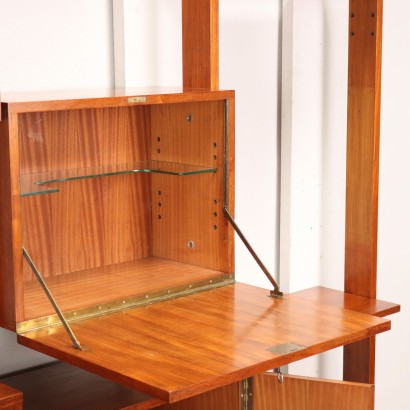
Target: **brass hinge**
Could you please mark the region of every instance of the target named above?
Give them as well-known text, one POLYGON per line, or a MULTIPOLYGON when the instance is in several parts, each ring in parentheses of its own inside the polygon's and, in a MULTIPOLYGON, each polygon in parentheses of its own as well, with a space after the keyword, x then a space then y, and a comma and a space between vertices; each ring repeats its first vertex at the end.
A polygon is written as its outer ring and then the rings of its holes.
POLYGON ((241 410, 253 410, 253 378, 249 378, 242 380, 241 385, 241 410))

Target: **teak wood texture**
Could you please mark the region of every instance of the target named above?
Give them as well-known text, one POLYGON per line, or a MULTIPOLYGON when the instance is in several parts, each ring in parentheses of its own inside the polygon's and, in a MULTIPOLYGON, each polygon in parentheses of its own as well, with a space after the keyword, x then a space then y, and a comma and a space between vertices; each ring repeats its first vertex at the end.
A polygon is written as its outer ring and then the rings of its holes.
POLYGON ((184 88, 202 88, 206 89, 217 90, 219 86, 219 26, 218 22, 219 18, 219 0, 198 0, 194 1, 186 0, 182 0, 182 41, 183 63, 183 84, 184 88))
POLYGON ((384 319, 334 307, 287 295, 282 301, 270 298, 266 290, 242 284, 235 284, 181 298, 72 324, 77 337, 86 350, 80 351, 73 348, 62 327, 41 330, 18 336, 18 341, 22 344, 168 402, 175 402, 303 358, 383 332, 390 328, 390 322, 384 319), (304 346, 301 350, 282 355, 267 350, 271 347, 289 342, 304 346))
POLYGON ((20 396, 24 394, 24 410, 30 410, 115 410, 148 410, 162 404, 161 400, 153 398, 147 395, 112 382, 108 380, 64 363, 55 363, 36 369, 32 369, 25 372, 6 377, 0 380, 7 387, 11 386, 19 391, 20 396))
POLYGON ((314 287, 293 293, 291 295, 325 304, 372 315, 380 317, 384 317, 391 314, 396 313, 400 311, 400 305, 393 303, 356 295, 323 287, 314 287))
POLYGON ((33 410, 143 410, 154 409, 159 410, 240 410, 241 383, 235 383, 171 404, 166 404, 160 400, 108 380, 65 363, 57 363, 56 363, 0 379, 0 409, 22 410, 22 395, 24 395, 24 410, 33 410), (19 403, 20 407, 4 407, 6 403, 19 403))
POLYGON ((254 399, 253 410, 272 410, 276 409, 287 410, 373 410, 374 406, 374 385, 345 382, 333 381, 285 375, 283 383, 280 383, 276 374, 271 373, 267 373, 256 376, 253 381, 253 397, 254 399))
MULTIPOLYGON (((356 1, 350 0, 349 19, 348 105, 347 141, 346 208, 345 263, 345 291, 351 293, 372 298, 376 297, 378 186, 379 162, 380 110, 382 18, 383 0, 356 1)), ((344 354, 344 378, 347 380, 374 383, 375 339, 369 339, 358 344, 346 347, 344 354)))
POLYGON ((85 94, 83 99, 67 100, 52 93, 3 96, 2 145, 2 187, 7 196, 2 197, 4 211, 0 217, 2 241, 5 245, 1 257, 1 290, 4 295, 0 318, 2 325, 12 330, 19 323, 53 313, 50 303, 44 298, 29 266, 22 258, 23 245, 28 252, 65 311, 162 290, 170 292, 175 287, 233 273, 233 234, 223 216, 222 210, 226 195, 233 207, 233 161, 228 166, 224 153, 233 150, 233 117, 233 91, 213 92, 194 91, 184 93, 160 94, 165 91, 157 88, 152 95, 141 95, 142 90, 127 90, 137 93, 138 97, 119 91, 85 94), (139 174, 118 175, 51 183, 58 193, 20 196, 20 179, 28 175, 30 180, 41 180, 44 173, 86 169, 90 167, 131 163, 152 160, 214 168, 215 172, 187 176, 139 174))
POLYGON ((11 387, 0 382, 0 409, 5 410, 23 410, 23 394, 19 391, 11 387))

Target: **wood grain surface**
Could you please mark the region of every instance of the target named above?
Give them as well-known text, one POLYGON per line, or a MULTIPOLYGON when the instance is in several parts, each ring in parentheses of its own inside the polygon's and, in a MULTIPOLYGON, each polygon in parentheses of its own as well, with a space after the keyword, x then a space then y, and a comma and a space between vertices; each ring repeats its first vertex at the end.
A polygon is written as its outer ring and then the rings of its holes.
MULTIPOLYGON (((65 312, 97 305, 134 296, 144 296, 153 292, 161 290, 165 292, 169 289, 200 281, 211 280, 223 275, 222 272, 154 257, 89 269, 48 278, 46 282, 60 308, 65 312)), ((55 313, 43 290, 37 280, 34 279, 25 283, 24 289, 25 319, 28 320, 50 315, 55 313)))
POLYGON ((222 386, 321 352, 365 338, 390 329, 390 322, 384 319, 289 296, 281 300, 269 298, 266 290, 242 284, 237 284, 181 298, 73 324, 73 330, 82 345, 86 346, 87 350, 79 351, 73 348, 62 327, 48 329, 17 336, 20 343, 161 399, 167 402, 175 402, 222 386), (283 355, 269 351, 270 347, 288 342, 300 344, 306 348, 283 355))
POLYGON ((199 175, 187 178, 175 178, 171 176, 158 174, 151 176, 153 205, 152 219, 153 239, 153 255, 160 257, 227 272, 233 272, 233 241, 228 242, 228 224, 222 212, 224 201, 224 182, 225 122, 224 101, 152 106, 152 126, 151 159, 192 164, 219 168, 216 173, 199 175), (189 247, 190 242, 193 246, 189 247))
POLYGON ((219 85, 219 0, 198 0, 194 1, 186 0, 182 0, 182 41, 183 63, 183 84, 184 88, 199 88, 217 90, 219 85))
MULTIPOLYGON (((345 237, 345 292, 376 299, 377 281, 377 236, 380 124, 381 61, 383 0, 356 1, 350 0, 349 7, 348 94, 348 99, 346 179, 346 214, 345 237)), ((344 351, 344 379, 351 381, 374 383, 375 373, 375 339, 360 342, 359 344, 346 347, 344 351)))
POLYGON ((215 100, 221 100, 232 97, 234 91, 221 91, 197 88, 186 87, 182 88, 171 89, 160 87, 144 87, 146 88, 108 89, 86 90, 66 90, 43 92, 19 93, 2 93, 3 111, 6 106, 9 113, 24 113, 31 112, 102 108, 138 106, 157 104, 215 100), (143 101, 135 102, 130 102, 129 97, 139 96, 144 97, 143 101))
MULTIPOLYGON (((134 410, 144 410, 159 406, 161 401, 139 392, 125 387, 85 371, 64 363, 55 363, 44 367, 27 371, 1 379, 1 383, 5 383, 6 387, 11 386, 23 393, 24 397, 24 410, 30 410, 117 410, 121 409, 134 410)), ((1 385, 0 383, 0 398, 1 396, 1 385)))
POLYGON ((19 180, 19 155, 18 142, 19 138, 18 131, 18 116, 14 114, 7 115, 7 109, 2 110, 3 119, 0 123, 0 187, 1 191, 0 200, 0 311, 0 325, 11 330, 15 330, 15 323, 23 319, 23 283, 22 260, 21 215, 19 180))
POLYGON ((371 298, 355 295, 323 287, 314 287, 293 293, 292 295, 321 303, 340 307, 344 309, 347 309, 380 317, 383 317, 400 311, 400 305, 371 298))
POLYGON ((276 409, 287 410, 374 410, 374 385, 344 382, 285 375, 283 383, 279 383, 277 375, 272 373, 258 375, 254 378, 253 385, 254 410, 272 410, 276 409))
POLYGON ((0 408, 3 410, 19 410, 23 409, 23 396, 21 392, 7 385, 0 383, 0 408))

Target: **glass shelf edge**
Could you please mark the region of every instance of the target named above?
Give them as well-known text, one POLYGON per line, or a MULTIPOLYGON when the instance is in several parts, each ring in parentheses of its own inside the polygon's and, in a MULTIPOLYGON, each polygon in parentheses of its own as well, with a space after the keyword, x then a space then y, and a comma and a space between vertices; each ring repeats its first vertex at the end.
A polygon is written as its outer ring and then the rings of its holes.
POLYGON ((25 174, 21 175, 21 197, 59 192, 59 188, 53 188, 44 186, 47 184, 84 179, 118 175, 138 173, 158 173, 179 176, 185 176, 206 173, 213 173, 217 172, 217 168, 158 161, 144 161, 136 163, 113 165, 107 165, 95 167, 55 171, 46 173, 30 174, 25 174))

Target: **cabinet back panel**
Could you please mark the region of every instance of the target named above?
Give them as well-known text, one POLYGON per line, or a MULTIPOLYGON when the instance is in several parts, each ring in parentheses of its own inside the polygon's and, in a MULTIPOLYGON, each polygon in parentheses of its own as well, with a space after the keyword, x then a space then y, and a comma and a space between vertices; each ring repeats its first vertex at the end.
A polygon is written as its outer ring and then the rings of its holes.
POLYGON ((96 109, 41 112, 21 114, 19 119, 20 139, 21 174, 44 172, 65 169, 72 169, 111 164, 133 162, 148 159, 149 145, 149 139, 146 134, 149 129, 149 107, 139 106, 121 107, 96 109))
POLYGON ((222 213, 223 199, 223 188, 218 173, 212 174, 206 174, 176 178, 165 175, 153 175, 153 210, 152 214, 153 222, 153 255, 159 257, 200 266, 225 272, 232 272, 232 267, 228 253, 228 224, 222 213))
POLYGON ((224 142, 224 101, 209 101, 205 102, 170 104, 152 106, 151 134, 152 138, 151 147, 151 158, 156 160, 198 165, 223 168, 224 142))
MULTIPOLYGON (((139 259, 150 255, 151 241, 150 225, 151 221, 150 176, 140 174, 88 179, 52 184, 60 189, 59 193, 22 198, 22 233, 24 245, 45 277, 139 259)), ((138 161, 148 159, 149 142, 147 131, 149 127, 149 107, 122 107, 103 109, 77 110, 22 114, 20 118, 21 173, 32 173, 138 161)), ((24 263, 24 280, 30 280, 33 276, 28 265, 24 263)))
MULTIPOLYGON (((151 239, 150 223, 151 215, 149 183, 149 176, 138 174, 82 180, 60 183, 60 193, 22 198, 23 240, 24 245, 44 276, 50 276, 134 260, 149 256, 151 239), (112 178, 116 179, 115 184, 111 183, 112 178)), ((33 278, 30 268, 24 263, 25 280, 33 278)))

